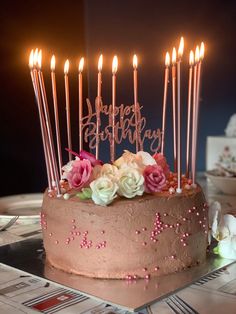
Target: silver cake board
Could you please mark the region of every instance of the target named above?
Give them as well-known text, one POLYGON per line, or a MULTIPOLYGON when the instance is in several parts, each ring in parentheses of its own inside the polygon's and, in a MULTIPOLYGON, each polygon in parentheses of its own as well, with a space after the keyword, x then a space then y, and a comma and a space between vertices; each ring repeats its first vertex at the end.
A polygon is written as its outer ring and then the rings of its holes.
POLYGON ((4 264, 56 283, 86 295, 103 301, 107 303, 129 311, 138 311, 156 302, 193 283, 198 281, 203 277, 208 276, 212 273, 217 271, 235 262, 236 261, 221 258, 210 253, 208 255, 205 263, 188 269, 184 271, 159 277, 153 277, 148 280, 141 279, 131 282, 121 280, 93 279, 66 273, 45 264, 45 254, 44 254, 42 238, 30 239, 16 243, 0 247, 0 262, 4 264))

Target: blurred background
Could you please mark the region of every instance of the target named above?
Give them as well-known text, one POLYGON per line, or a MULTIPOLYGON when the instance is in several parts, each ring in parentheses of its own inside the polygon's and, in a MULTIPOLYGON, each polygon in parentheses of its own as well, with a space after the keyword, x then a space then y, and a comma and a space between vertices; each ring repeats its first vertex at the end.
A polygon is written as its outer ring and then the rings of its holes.
MULTIPOLYGON (((111 65, 114 54, 118 54, 119 64, 117 76, 117 103, 131 104, 133 99, 132 64, 132 57, 135 52, 139 59, 139 101, 144 108, 142 113, 147 119, 148 127, 153 129, 161 127, 165 51, 172 51, 173 46, 178 47, 180 35, 185 37, 185 51, 182 70, 182 89, 183 122, 186 116, 188 68, 189 51, 202 41, 206 43, 206 52, 203 67, 198 145, 197 169, 203 172, 205 168, 206 140, 207 135, 223 135, 228 120, 232 114, 236 112, 236 84, 235 80, 236 58, 236 2, 232 0, 224 1, 160 1, 156 0, 136 1, 115 0, 73 1, 21 1, 11 0, 1 3, 0 21, 1 37, 0 45, 1 69, 1 103, 0 120, 1 196, 21 193, 42 192, 47 184, 39 122, 28 66, 28 60, 31 49, 38 47, 43 50, 43 69, 49 97, 51 101, 50 68, 50 60, 53 52, 56 56, 56 70, 58 90, 60 121, 63 131, 61 135, 63 147, 66 147, 65 116, 65 102, 63 72, 64 62, 68 57, 70 61, 70 83, 73 148, 76 152, 78 145, 78 109, 77 71, 79 58, 85 56, 84 81, 84 96, 93 101, 96 95, 97 63, 100 53, 104 54, 103 82, 102 92, 104 104, 111 103, 111 65)), ((169 89, 167 108, 167 128, 165 153, 170 164, 173 165, 172 148, 171 89, 169 89)), ((106 144, 102 150, 101 158, 106 158, 108 153, 106 144)), ((120 154, 125 147, 120 145, 116 154, 120 154)), ((183 127, 183 139, 185 139, 185 127, 183 127)), ((68 154, 63 152, 65 162, 68 154)))

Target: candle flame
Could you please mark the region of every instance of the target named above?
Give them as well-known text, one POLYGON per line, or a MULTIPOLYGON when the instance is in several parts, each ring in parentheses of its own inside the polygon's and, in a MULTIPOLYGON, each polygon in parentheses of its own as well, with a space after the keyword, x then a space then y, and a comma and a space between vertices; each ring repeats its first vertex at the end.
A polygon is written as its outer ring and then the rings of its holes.
POLYGON ((38 57, 37 66, 38 64, 39 69, 41 69, 42 63, 42 50, 39 50, 38 57))
POLYGON ((84 60, 83 56, 80 60, 79 65, 79 72, 81 73, 83 70, 84 64, 84 60))
POLYGON ((69 70, 69 60, 67 59, 64 65, 64 74, 68 74, 69 70))
POLYGON ((38 58, 38 48, 36 48, 34 52, 33 58, 33 62, 34 66, 37 66, 38 58))
POLYGON ((116 74, 118 67, 118 59, 116 55, 113 57, 112 68, 112 73, 115 74, 116 74))
POLYGON ((29 65, 30 69, 32 69, 34 65, 34 51, 32 48, 29 58, 29 65))
POLYGON ((137 55, 135 54, 134 53, 133 60, 133 68, 136 69, 137 69, 138 63, 137 55))
POLYGON ((199 62, 200 58, 200 52, 198 44, 195 51, 195 63, 199 62))
POLYGON ((53 55, 51 59, 51 71, 55 71, 55 55, 53 55))
POLYGON ((172 64, 175 64, 176 62, 176 48, 174 47, 172 51, 172 64))
POLYGON ((201 42, 200 49, 200 59, 202 60, 204 57, 205 47, 204 42, 201 42))
POLYGON ((165 62, 165 66, 168 67, 169 67, 170 63, 170 57, 169 52, 166 53, 165 62))
POLYGON ((192 66, 193 66, 194 62, 194 53, 191 49, 189 57, 189 65, 192 66))
POLYGON ((178 51, 178 57, 181 58, 183 54, 184 46, 184 39, 185 38, 181 37, 178 51))
POLYGON ((102 71, 103 61, 103 55, 101 54, 98 61, 98 71, 101 72, 102 71))

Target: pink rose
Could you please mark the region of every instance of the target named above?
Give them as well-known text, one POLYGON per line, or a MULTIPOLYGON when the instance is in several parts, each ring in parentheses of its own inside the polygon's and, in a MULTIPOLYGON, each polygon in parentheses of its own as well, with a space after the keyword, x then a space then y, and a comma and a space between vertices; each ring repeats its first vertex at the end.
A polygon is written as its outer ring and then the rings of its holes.
POLYGON ((93 167, 97 165, 101 165, 103 164, 101 160, 97 160, 95 156, 91 153, 84 150, 81 150, 79 156, 79 157, 81 160, 85 159, 90 161, 90 162, 93 167))
POLYGON ((155 160, 157 164, 158 165, 162 168, 166 178, 168 178, 170 173, 169 165, 167 163, 166 159, 163 154, 159 153, 157 153, 153 155, 153 157, 155 160))
POLYGON ((161 166, 157 165, 148 165, 144 170, 143 174, 145 182, 145 191, 148 193, 152 193, 159 192, 165 187, 166 183, 166 179, 165 175, 161 166))
POLYGON ((92 171, 92 166, 89 160, 83 159, 85 160, 78 160, 78 159, 74 161, 72 165, 72 168, 67 175, 67 179, 70 186, 72 188, 79 191, 84 187, 90 183, 92 171))

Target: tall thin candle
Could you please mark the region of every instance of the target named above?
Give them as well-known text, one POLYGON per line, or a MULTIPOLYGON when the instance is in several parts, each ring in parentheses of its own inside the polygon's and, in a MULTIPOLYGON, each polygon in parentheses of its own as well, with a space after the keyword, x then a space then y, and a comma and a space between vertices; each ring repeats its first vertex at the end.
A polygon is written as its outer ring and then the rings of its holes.
POLYGON ((168 52, 166 53, 165 62, 165 67, 164 84, 164 89, 163 102, 163 106, 162 123, 162 132, 161 147, 161 151, 162 155, 164 152, 165 136, 165 132, 166 114, 167 94, 168 86, 169 74, 170 56, 168 52))
POLYGON ((97 92, 96 111, 96 159, 99 159, 99 143, 100 123, 101 125, 100 118, 100 114, 101 96, 102 78, 102 72, 103 60, 103 55, 101 54, 98 61, 98 75, 97 88, 97 92))
POLYGON ((118 67, 118 60, 117 56, 114 56, 112 64, 112 131, 110 147, 110 152, 111 162, 114 162, 115 158, 115 135, 116 137, 115 130, 115 117, 116 99, 116 74, 118 67))
POLYGON ((66 112, 67 130, 67 136, 69 152, 69 161, 73 160, 72 159, 72 155, 71 153, 72 147, 71 132, 71 128, 70 111, 70 107, 69 88, 69 81, 68 77, 69 67, 69 60, 67 59, 64 66, 64 73, 65 89, 66 107, 66 112))
POLYGON ((173 145, 174 163, 174 172, 177 172, 177 147, 176 124, 176 50, 177 49, 173 48, 172 55, 172 103, 173 121, 173 145))
POLYGON ((61 196, 61 190, 59 176, 56 160, 56 157, 54 144, 50 119, 46 92, 44 83, 43 74, 41 70, 42 54, 40 49, 40 51, 38 57, 38 75, 41 93, 42 97, 44 113, 48 138, 48 144, 49 142, 48 150, 51 156, 53 171, 55 182, 57 194, 58 197, 61 196))
POLYGON ((195 52, 195 60, 194 71, 193 90, 193 104, 192 123, 192 154, 191 158, 192 158, 191 166, 192 182, 195 182, 196 178, 195 177, 196 161, 195 156, 196 156, 195 149, 196 131, 196 104, 197 86, 197 80, 198 64, 200 56, 199 46, 197 46, 195 52))
POLYGON ((182 192, 181 185, 181 174, 182 176, 181 169, 181 93, 180 95, 181 88, 181 84, 180 80, 181 75, 180 74, 181 68, 180 66, 183 53, 184 45, 184 40, 182 36, 180 42, 180 43, 178 51, 177 71, 177 187, 176 191, 177 193, 181 193, 182 192))
POLYGON ((82 73, 84 65, 84 58, 81 58, 79 64, 79 69, 78 67, 79 75, 78 73, 79 89, 79 144, 80 150, 83 150, 83 113, 83 82, 82 73))
POLYGON ((186 176, 189 177, 190 163, 189 164, 190 156, 190 138, 191 122, 191 118, 192 100, 192 78, 193 70, 194 58, 194 54, 192 50, 190 51, 189 60, 189 77, 188 96, 188 104, 187 123, 187 134, 186 153, 186 176))
MULTIPOLYGON (((42 102, 41 97, 37 88, 35 79, 34 74, 34 69, 33 71, 34 63, 34 51, 32 50, 30 54, 29 61, 29 65, 31 78, 35 95, 35 97, 39 113, 39 117, 40 123, 41 133, 43 145, 44 154, 45 160, 47 177, 48 181, 48 191, 51 192, 52 190, 52 180, 50 170, 49 162, 49 158, 47 149, 47 145, 45 135, 45 123, 43 119, 42 112, 42 102)), ((35 69, 36 75, 37 73, 35 69)))
POLYGON ((204 49, 205 51, 204 43, 201 43, 200 50, 197 51, 196 62, 197 62, 196 66, 197 66, 196 88, 196 94, 195 103, 196 101, 195 110, 195 118, 194 116, 195 129, 194 144, 193 142, 194 147, 193 152, 194 152, 193 161, 192 178, 192 182, 193 186, 196 186, 196 160, 197 146, 198 130, 198 126, 199 106, 200 89, 201 77, 201 71, 202 61, 204 57, 204 49))
POLYGON ((135 130, 136 148, 136 154, 139 150, 139 142, 138 125, 138 71, 137 73, 138 60, 136 54, 133 57, 133 75, 134 93, 134 107, 135 125, 135 130))
POLYGON ((55 125, 56 131, 57 149, 58 158, 59 166, 60 177, 62 178, 62 168, 63 164, 62 159, 61 145, 60 130, 59 118, 58 109, 57 95, 56 86, 55 66, 55 56, 53 55, 51 59, 51 75, 52 91, 53 95, 54 111, 55 125))

